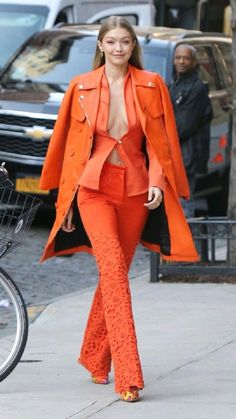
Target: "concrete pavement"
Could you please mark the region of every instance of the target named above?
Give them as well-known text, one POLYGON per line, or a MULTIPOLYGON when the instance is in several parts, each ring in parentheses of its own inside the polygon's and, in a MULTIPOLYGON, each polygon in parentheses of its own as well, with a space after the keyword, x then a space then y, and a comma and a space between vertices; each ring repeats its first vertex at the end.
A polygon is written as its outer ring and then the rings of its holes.
POLYGON ((134 313, 145 382, 145 388, 141 393, 142 399, 138 403, 130 404, 119 401, 119 396, 114 393, 113 375, 108 386, 96 385, 91 382, 87 371, 76 363, 94 288, 71 294, 49 305, 30 327, 29 341, 23 359, 12 374, 0 385, 0 419, 67 419, 71 418, 122 419, 236 419, 236 285, 226 284, 148 283, 148 275, 132 279, 131 283, 134 313))

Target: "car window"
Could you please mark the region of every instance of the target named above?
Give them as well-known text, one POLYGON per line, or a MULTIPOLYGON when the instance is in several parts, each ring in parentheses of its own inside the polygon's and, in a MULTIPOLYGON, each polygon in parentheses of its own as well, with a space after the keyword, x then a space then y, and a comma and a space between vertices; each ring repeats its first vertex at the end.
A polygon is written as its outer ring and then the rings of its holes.
POLYGON ((67 11, 63 9, 63 10, 60 11, 57 16, 55 20, 54 25, 56 25, 60 23, 68 23, 68 17, 66 12, 67 11))
MULTIPOLYGON (((96 36, 76 36, 63 32, 57 33, 48 31, 34 37, 30 41, 24 49, 16 58, 4 74, 0 83, 7 83, 11 82, 16 83, 20 81, 25 82, 39 83, 51 85, 57 85, 64 90, 74 76, 91 70, 96 46, 96 36)), ((141 47, 143 53, 144 67, 146 70, 159 73, 166 79, 168 49, 165 48, 150 46, 143 43, 141 47)))
POLYGON ((4 66, 4 65, 12 55, 20 46, 28 38, 34 33, 44 27, 49 10, 47 7, 35 6, 28 6, 14 5, 0 4, 0 43, 1 47, 0 62, 0 68, 4 66))
POLYGON ((66 86, 63 89, 65 90, 71 79, 77 75, 92 70, 92 63, 96 45, 96 38, 92 36, 74 37, 70 35, 60 34, 56 37, 54 33, 49 33, 34 37, 26 47, 17 57, 13 62, 4 75, 1 81, 3 83, 22 81, 37 83, 44 83, 50 85, 66 86))
POLYGON ((220 53, 222 58, 222 62, 220 68, 220 70, 224 79, 224 82, 226 86, 232 86, 232 82, 233 78, 232 73, 232 45, 228 43, 218 42, 217 43, 216 48, 219 52, 220 53))
POLYGON ((215 64, 213 57, 212 50, 211 46, 194 45, 197 51, 198 70, 200 78, 206 83, 208 84, 209 91, 212 91, 217 90, 220 88, 219 81, 215 64))
POLYGON ((141 43, 141 46, 143 57, 144 66, 145 70, 153 72, 158 73, 166 80, 167 70, 168 56, 168 52, 167 48, 163 48, 156 46, 142 45, 141 43))

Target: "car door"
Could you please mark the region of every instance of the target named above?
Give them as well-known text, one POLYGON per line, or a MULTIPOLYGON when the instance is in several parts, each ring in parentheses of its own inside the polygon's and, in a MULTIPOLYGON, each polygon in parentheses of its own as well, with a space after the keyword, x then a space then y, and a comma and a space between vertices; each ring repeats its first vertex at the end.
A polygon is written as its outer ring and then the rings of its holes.
POLYGON ((197 52, 197 57, 199 65, 199 74, 201 79, 208 84, 209 92, 209 97, 210 97, 213 109, 213 118, 211 124, 210 159, 209 157, 208 168, 209 173, 213 172, 217 172, 224 169, 227 162, 226 149, 226 143, 228 138, 230 122, 229 114, 225 110, 228 104, 229 99, 229 95, 220 76, 220 68, 221 64, 215 51, 214 50, 214 45, 209 43, 210 44, 195 45, 197 52), (224 142, 225 147, 222 146, 224 142))
POLYGON ((222 41, 217 41, 215 44, 215 53, 217 57, 217 60, 219 63, 218 69, 221 81, 221 85, 225 92, 225 102, 222 107, 224 111, 229 119, 229 129, 227 141, 228 159, 229 166, 230 164, 230 159, 232 140, 232 127, 233 95, 233 88, 232 90, 233 82, 233 77, 232 68, 233 70, 232 61, 232 39, 226 39, 222 41))
POLYGON ((213 110, 213 118, 211 122, 210 147, 210 152, 207 173, 202 175, 197 175, 196 197, 207 197, 208 208, 210 215, 225 215, 227 207, 227 203, 228 197, 227 193, 228 187, 228 179, 230 159, 230 136, 232 121, 230 109, 231 97, 226 85, 225 78, 222 73, 222 53, 220 56, 217 46, 217 39, 210 39, 192 43, 197 51, 198 69, 200 78, 208 85, 210 98, 213 110))

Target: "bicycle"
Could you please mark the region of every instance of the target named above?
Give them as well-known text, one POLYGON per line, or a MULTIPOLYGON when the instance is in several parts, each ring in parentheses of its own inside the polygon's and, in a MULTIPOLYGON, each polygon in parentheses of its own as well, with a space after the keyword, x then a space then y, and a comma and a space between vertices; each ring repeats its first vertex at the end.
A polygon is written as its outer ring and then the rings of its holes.
MULTIPOLYGON (((19 289, 9 274, 0 266, 0 382, 8 376, 18 364, 24 352, 28 336, 28 316, 26 306, 22 295, 19 289)), ((0 259, 8 253, 13 251, 21 245, 24 239, 25 232, 29 229, 37 210, 41 203, 40 199, 30 195, 15 191, 12 187, 12 183, 8 177, 8 173, 3 164, 0 167, 0 259)))

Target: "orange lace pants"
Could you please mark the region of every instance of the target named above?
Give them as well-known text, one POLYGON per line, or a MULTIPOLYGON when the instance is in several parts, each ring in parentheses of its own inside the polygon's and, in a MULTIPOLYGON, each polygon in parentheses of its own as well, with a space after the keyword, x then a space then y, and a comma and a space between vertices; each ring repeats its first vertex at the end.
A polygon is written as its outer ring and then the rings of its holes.
POLYGON ((142 390, 144 386, 133 317, 130 291, 128 277, 128 271, 137 245, 149 211, 143 205, 147 198, 147 194, 127 197, 125 193, 125 168, 105 163, 103 168, 100 181, 100 190, 96 191, 80 186, 78 197, 78 205, 83 224, 91 242, 94 254, 97 262, 99 273, 99 282, 94 297, 86 328, 80 356, 78 361, 95 376, 106 376, 109 372, 113 362, 115 381, 115 391, 119 393, 127 389, 131 386, 136 386, 142 390))

